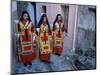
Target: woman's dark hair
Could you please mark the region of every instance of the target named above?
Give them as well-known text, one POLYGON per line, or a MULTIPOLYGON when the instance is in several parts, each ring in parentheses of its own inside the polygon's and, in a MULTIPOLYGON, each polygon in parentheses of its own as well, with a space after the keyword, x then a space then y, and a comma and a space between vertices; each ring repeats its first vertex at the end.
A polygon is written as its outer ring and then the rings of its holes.
POLYGON ((28 15, 28 20, 31 21, 29 14, 25 9, 22 13, 20 21, 21 20, 23 19, 23 15, 26 14, 28 15))
POLYGON ((53 26, 58 20, 58 16, 61 16, 61 21, 62 23, 62 18, 61 14, 57 14, 56 18, 53 23, 53 26))
POLYGON ((43 22, 43 18, 46 17, 46 24, 47 24, 50 31, 51 31, 50 28, 50 27, 46 14, 43 14, 41 17, 39 22, 37 28, 41 28, 40 27, 43 22))

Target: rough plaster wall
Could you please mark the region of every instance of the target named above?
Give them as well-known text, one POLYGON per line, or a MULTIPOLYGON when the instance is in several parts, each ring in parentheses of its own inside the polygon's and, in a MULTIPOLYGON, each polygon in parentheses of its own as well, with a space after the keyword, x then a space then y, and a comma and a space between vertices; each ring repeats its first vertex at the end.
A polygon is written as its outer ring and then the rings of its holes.
MULTIPOLYGON (((95 14, 93 12, 89 11, 88 7, 89 9, 90 7, 91 6, 79 6, 78 15, 78 19, 77 32, 77 36, 76 40, 77 38, 76 44, 76 48, 79 48, 83 50, 87 50, 88 48, 93 47, 95 39, 95 25, 96 27, 95 20, 95 14)), ((91 7, 94 8, 92 5, 91 7)))
POLYGON ((23 11, 27 9, 27 2, 22 1, 24 2, 22 2, 18 1, 17 4, 17 9, 18 7, 17 11, 18 15, 18 19, 20 19, 22 14, 22 10, 23 11))
MULTIPOLYGON (((12 61, 10 62, 15 63, 15 60, 12 60, 16 58, 15 54, 16 56, 16 40, 14 39, 16 39, 15 35, 16 31, 16 24, 14 20, 16 20, 17 17, 18 19, 17 14, 17 3, 13 1, 12 4, 12 8, 11 13, 12 11, 11 16, 11 31, 12 39, 11 37, 12 41, 12 56, 11 54, 12 61)), ((11 65, 11 69, 13 73, 15 69, 14 70, 14 65, 11 65)))
POLYGON ((78 6, 74 5, 69 5, 69 10, 68 23, 68 32, 66 37, 65 35, 66 41, 65 39, 66 45, 65 43, 66 47, 66 48, 71 49, 73 49, 73 43, 74 35, 75 21, 76 21, 75 18, 77 13, 75 12, 77 11, 76 8, 78 6))
POLYGON ((37 25, 41 17, 43 12, 42 7, 40 3, 36 3, 36 8, 37 14, 36 12, 37 20, 37 25))
POLYGON ((35 23, 35 19, 34 16, 35 18, 34 12, 34 8, 32 4, 30 3, 28 3, 27 8, 27 10, 30 16, 32 22, 34 26, 35 23))

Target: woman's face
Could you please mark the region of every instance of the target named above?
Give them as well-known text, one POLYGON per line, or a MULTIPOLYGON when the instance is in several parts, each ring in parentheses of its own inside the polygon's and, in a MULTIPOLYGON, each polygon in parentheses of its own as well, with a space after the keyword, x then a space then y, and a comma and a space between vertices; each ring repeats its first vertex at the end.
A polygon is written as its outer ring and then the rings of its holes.
POLYGON ((28 20, 28 14, 24 14, 23 17, 23 19, 28 20))
POLYGON ((58 21, 61 21, 61 16, 58 16, 58 21))
POLYGON ((47 20, 45 16, 43 19, 43 22, 47 22, 45 21, 47 20))

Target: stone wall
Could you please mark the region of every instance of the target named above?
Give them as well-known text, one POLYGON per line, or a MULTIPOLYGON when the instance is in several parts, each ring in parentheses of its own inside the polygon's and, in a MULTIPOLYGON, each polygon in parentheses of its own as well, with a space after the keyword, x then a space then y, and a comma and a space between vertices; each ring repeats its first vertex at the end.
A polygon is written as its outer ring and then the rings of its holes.
POLYGON ((95 7, 93 6, 79 6, 78 12, 78 16, 77 31, 77 36, 76 40, 77 38, 76 43, 76 48, 83 49, 81 50, 86 50, 92 47, 94 47, 94 44, 96 43, 95 40, 96 42, 95 37, 96 33, 95 30, 96 25, 95 18, 95 13, 94 12, 89 10, 89 8, 95 9, 95 7))

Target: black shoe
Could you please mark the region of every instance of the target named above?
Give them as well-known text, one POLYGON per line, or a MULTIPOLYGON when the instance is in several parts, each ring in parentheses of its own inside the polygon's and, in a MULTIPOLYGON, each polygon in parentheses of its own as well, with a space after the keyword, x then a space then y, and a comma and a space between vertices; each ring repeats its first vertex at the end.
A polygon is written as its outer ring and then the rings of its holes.
POLYGON ((25 68, 27 65, 27 63, 24 63, 25 68))
POLYGON ((55 54, 59 56, 62 54, 56 53, 55 54))
POLYGON ((32 65, 31 61, 30 63, 29 61, 29 65, 32 65))

